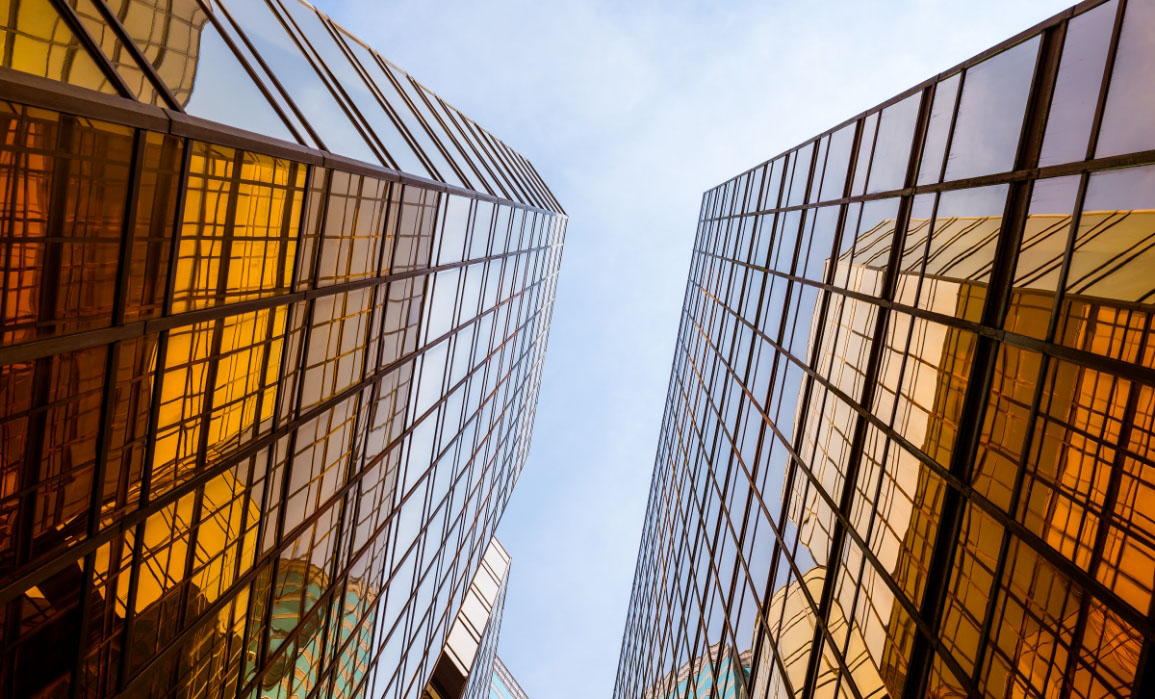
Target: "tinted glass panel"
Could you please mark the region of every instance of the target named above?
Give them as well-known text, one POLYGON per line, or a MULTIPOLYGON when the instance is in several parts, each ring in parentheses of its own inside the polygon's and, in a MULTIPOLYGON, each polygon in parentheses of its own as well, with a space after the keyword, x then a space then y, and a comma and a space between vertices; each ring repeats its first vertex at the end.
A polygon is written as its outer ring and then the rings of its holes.
POLYGON ((887 191, 903 187, 909 163, 915 125, 921 100, 921 93, 917 93, 887 108, 881 114, 876 142, 869 176, 868 193, 887 191))
POLYGON ((341 88, 353 103, 400 170, 428 178, 429 173, 406 140, 402 137, 395 124, 366 84, 364 79, 352 65, 316 12, 294 0, 285 5, 312 47, 319 55, 325 67, 334 74, 341 88))
POLYGON ((1035 37, 1001 53, 966 71, 944 179, 949 180, 1013 170, 1025 111, 1034 74, 1039 39, 1035 37))
POLYGON ((1101 89, 1104 68, 1118 4, 1113 0, 1072 19, 1069 23, 1040 158, 1041 166, 1085 159, 1091 126, 1101 89))
POLYGON ((107 79, 96 62, 87 52, 67 24, 46 0, 8 0, 0 17, 0 60, 4 67, 110 94, 117 94, 116 89, 107 79))
POLYGON ((1155 31, 1155 3, 1139 1, 1127 4, 1108 91, 1108 96, 1095 155, 1100 157, 1155 148, 1155 127, 1150 120, 1135 116, 1155 113, 1155 95, 1150 88, 1151 77, 1155 72, 1155 48, 1150 39, 1155 31))
POLYGON ((927 133, 923 148, 922 160, 919 172, 917 183, 922 184, 940 181, 943 161, 954 113, 961 73, 938 83, 935 87, 933 104, 927 133))
POLYGON ((373 163, 380 162, 348 117, 333 95, 282 24, 265 3, 232 0, 224 4, 240 29, 252 43, 321 139, 327 149, 335 153, 373 163))

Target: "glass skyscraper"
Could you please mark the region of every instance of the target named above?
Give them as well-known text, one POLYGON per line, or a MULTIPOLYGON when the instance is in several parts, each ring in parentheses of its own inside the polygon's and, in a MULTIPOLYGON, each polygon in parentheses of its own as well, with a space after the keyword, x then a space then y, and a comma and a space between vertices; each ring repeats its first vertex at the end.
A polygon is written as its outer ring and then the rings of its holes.
POLYGON ((529 699, 526 693, 499 658, 495 656, 492 679, 489 689, 488 699, 529 699))
POLYGON ((1151 655, 1155 629, 1155 183, 1154 0, 1093 0, 1079 5, 709 191, 704 195, 615 688, 617 698, 764 697, 1155 697, 1151 655))
POLYGON ((485 699, 493 676, 510 566, 510 557, 497 539, 493 538, 446 640, 444 650, 435 667, 421 699, 485 699))
POLYGON ((3 0, 0 23, 0 697, 417 697, 425 686, 473 581, 528 451, 565 227, 565 213, 529 161, 327 18, 299 0, 3 0))

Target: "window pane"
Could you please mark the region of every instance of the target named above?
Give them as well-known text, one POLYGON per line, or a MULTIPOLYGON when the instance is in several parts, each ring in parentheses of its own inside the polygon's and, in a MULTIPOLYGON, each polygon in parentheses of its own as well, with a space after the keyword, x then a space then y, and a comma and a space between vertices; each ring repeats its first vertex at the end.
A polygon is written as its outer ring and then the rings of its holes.
MULTIPOLYGON (((276 72, 276 77, 331 152, 372 163, 380 162, 310 62, 300 51, 294 40, 264 2, 230 0, 227 4, 228 11, 271 69, 276 72)), ((218 96, 218 99, 230 97, 232 91, 218 96)))
POLYGON ((821 193, 817 201, 824 201, 842 198, 846 182, 848 166, 856 128, 856 123, 851 123, 829 137, 829 146, 825 169, 822 180, 821 193))
POLYGON ((0 309, 0 343, 11 344, 110 325, 115 292, 120 243, 128 191, 133 137, 130 128, 0 102, 0 230, 0 276, 3 280, 3 305, 0 309))
POLYGON ((1155 92, 1151 88, 1151 78, 1155 71, 1155 44, 1150 40, 1155 33, 1155 2, 1128 2, 1116 54, 1095 156, 1100 157, 1155 148, 1155 129, 1149 116, 1155 112, 1155 92))
POLYGON ((870 171, 867 193, 872 193, 898 189, 904 186, 910 156, 915 123, 917 118, 922 93, 919 92, 885 109, 881 114, 877 139, 870 171))
POLYGON ((0 14, 0 66, 110 94, 117 94, 116 90, 65 22, 47 0, 9 0, 0 14))
POLYGON ((1079 176, 1039 180, 1034 183, 1028 218, 1023 231, 1013 282, 1009 307, 1004 324, 1006 329, 1040 339, 1045 339, 1052 314, 1062 262, 1064 261, 1079 184, 1079 176))
POLYGON ((1100 92, 1104 68, 1118 4, 1113 0, 1072 19, 1069 23, 1056 84, 1049 113, 1039 165, 1048 165, 1085 159, 1092 121, 1100 92))
POLYGON ((1068 297, 1089 297, 1130 302, 1149 302, 1155 290, 1155 281, 1151 274, 1155 261, 1155 248, 1150 244, 1155 227, 1155 165, 1095 173, 1090 177, 1067 280, 1068 297))
POLYGON ((961 73, 952 76, 938 83, 935 88, 934 97, 927 134, 923 149, 922 160, 917 181, 918 185, 939 181, 951 123, 952 122, 961 73))
POLYGON ((341 88, 353 103, 400 170, 424 177, 431 176, 428 171, 369 88, 360 74, 356 71, 346 55, 335 43, 333 36, 315 12, 296 0, 292 0, 285 5, 314 50, 318 53, 326 68, 334 74, 341 88))
POLYGON ((966 70, 945 179, 950 180, 1012 170, 1014 166, 1025 112, 1034 73, 1039 41, 1037 36, 966 70))
POLYGON ((1008 189, 1006 184, 945 192, 940 196, 926 257, 918 306, 936 312, 976 321, 980 320, 1002 223, 1002 216, 1008 189))

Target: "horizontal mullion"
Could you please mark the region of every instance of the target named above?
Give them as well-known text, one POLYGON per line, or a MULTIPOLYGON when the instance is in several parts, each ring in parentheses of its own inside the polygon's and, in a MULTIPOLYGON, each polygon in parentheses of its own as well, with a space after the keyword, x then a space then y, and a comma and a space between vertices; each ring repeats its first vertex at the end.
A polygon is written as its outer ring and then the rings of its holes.
POLYGON ((0 92, 7 101, 115 123, 165 134, 199 140, 310 164, 412 185, 427 189, 549 214, 562 213, 488 193, 462 187, 342 156, 326 151, 225 125, 205 119, 128 99, 109 95, 0 67, 0 92))
MULTIPOLYGON (((1064 345, 1057 344, 957 317, 903 304, 892 300, 782 272, 751 263, 702 252, 704 254, 754 270, 868 303, 883 308, 970 332, 1012 346, 1033 351, 1070 362, 1086 368, 1105 370, 1132 381, 1155 386, 1155 368, 1129 362, 1119 359, 1064 345)), ((1107 299, 1069 294, 1063 297, 1102 304, 1107 299)), ((1138 311, 1136 304, 1122 304, 1138 311)), ((718 300, 719 304, 729 309, 724 302, 718 300)), ((745 318, 741 319, 753 327, 745 318)), ((706 292, 713 298, 712 292, 706 292)))
POLYGON ((443 271, 467 267, 473 264, 496 261, 524 253, 535 253, 549 248, 545 245, 539 247, 496 254, 491 256, 398 272, 261 298, 235 302, 114 326, 0 347, 0 365, 30 361, 67 352, 72 352, 198 323, 276 307, 423 276, 443 271))

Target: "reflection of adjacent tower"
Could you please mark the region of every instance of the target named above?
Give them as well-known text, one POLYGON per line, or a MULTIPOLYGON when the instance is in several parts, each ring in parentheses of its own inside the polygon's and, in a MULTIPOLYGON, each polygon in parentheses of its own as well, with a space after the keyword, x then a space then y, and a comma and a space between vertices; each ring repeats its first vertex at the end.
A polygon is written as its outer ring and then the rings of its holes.
POLYGON ((753 650, 748 650, 736 656, 730 648, 717 644, 706 649, 704 654, 688 661, 674 672, 662 678, 644 695, 642 699, 746 699, 745 683, 749 681, 749 675, 752 666, 753 650))
MULTIPOLYGON (((1053 361, 1046 376, 1039 376, 1040 362, 1036 354, 1010 346, 998 360, 972 485, 976 491, 1005 510, 1024 437, 1035 432, 1028 463, 1034 488, 1025 487, 1015 514, 1036 536, 1086 569, 1097 554, 1107 561, 1113 585, 1125 594, 1128 580, 1143 580, 1142 559, 1127 559, 1128 537, 1150 538, 1150 519, 1136 510, 1138 480, 1128 476, 1113 498, 1116 514, 1132 528, 1111 532, 1107 545, 1097 552, 1098 519, 1066 494, 1091 493, 1091 503, 1105 503, 1119 452, 1148 453, 1153 433, 1151 396, 1125 380, 1064 361, 1053 361), (1034 425, 1026 422, 1038 380, 1052 388, 1034 425)), ((1075 666, 1074 683, 1089 683, 1091 673, 1107 672, 1129 684, 1136 674, 1142 642, 1091 599, 1063 592, 1064 580, 1031 550, 1018 545, 1010 552, 1007 569, 1017 571, 1015 597, 1035 601, 1039 609, 1005 613, 996 623, 1008 626, 1014 642, 1003 648, 997 626, 993 631, 996 659, 990 683, 1010 696, 1027 696, 1027 686, 1057 686, 1055 664, 1066 667, 1066 649, 1056 646, 1050 625, 1059 625, 1068 641, 1098 648, 1098 667, 1075 666)), ((1130 263, 1155 229, 1155 212, 1085 212, 1080 221, 1075 250, 1103 252, 1072 272, 1058 324, 1061 344, 1134 363, 1149 363, 1149 356, 1139 356, 1148 319, 1141 308, 1150 272, 1130 263), (1134 299, 1136 306, 1099 299, 1134 299)), ((895 428, 934 461, 945 465, 952 452, 973 350, 973 335, 918 318, 899 316, 893 322, 914 326, 908 348, 905 332, 886 335, 897 357, 906 354, 907 378, 882 370, 883 405, 896 406, 895 428)), ((944 483, 907 451, 868 441, 862 460, 867 482, 882 477, 872 548, 909 600, 920 600, 939 522, 944 483)), ((927 249, 925 268, 902 268, 897 283, 899 301, 968 320, 977 320, 985 301, 989 254, 1002 227, 999 217, 956 217, 937 221, 911 220, 905 249, 927 249)), ((990 597, 989 580, 998 556, 1002 528, 971 503, 955 556, 952 597, 943 614, 944 642, 960 656, 973 655, 990 597)), ((1033 216, 1028 219, 1008 313, 1007 330, 1034 337, 1045 335, 1054 299, 1054 289, 1071 224, 1071 216, 1033 216)), ((901 691, 915 628, 909 616, 884 596, 876 596, 873 613, 857 612, 845 658, 863 697, 901 691), (857 642, 873 662, 853 663, 857 642)), ((811 642, 814 614, 794 581, 773 594, 770 619, 783 619, 776 645, 792 681, 802 681, 806 662, 791 664, 791 648, 811 642)), ((806 443, 818 445, 814 473, 832 493, 839 473, 834 456, 849 449, 849 436, 838 429, 844 415, 798 416, 806 443)), ((814 560, 826 560, 833 524, 812 495, 789 512, 814 560)), ((860 342, 853 332, 836 333, 827 327, 819 359, 856 365, 860 342)), ((850 271, 851 290, 871 294, 883 270, 863 265, 850 271)), ((837 594, 828 622, 833 634, 844 624, 852 600, 837 594)), ((867 247, 892 235, 894 221, 884 221, 861 237, 867 247)), ((864 324, 858 306, 848 302, 838 323, 846 329, 864 324)), ((823 570, 818 566, 805 576, 813 598, 820 592, 823 570)), ((860 585, 870 590, 883 584, 869 565, 860 585)), ((930 686, 934 696, 963 696, 956 687, 930 686)))
MULTIPOLYGON (((280 699, 303 698, 308 694, 304 688, 315 687, 320 680, 325 639, 343 644, 354 632, 359 636, 353 643, 353 662, 336 675, 334 696, 351 696, 364 674, 371 658, 370 630, 356 627, 359 616, 353 612, 365 596, 364 585, 352 579, 347 586, 343 603, 333 621, 338 627, 326 628, 327 616, 308 613, 319 602, 330 583, 328 572, 308 561, 285 559, 279 565, 272 598, 272 608, 268 610, 269 648, 275 650, 285 643, 295 644, 298 649, 297 655, 282 653, 272 665, 272 669, 261 681, 262 696, 280 699)), ((246 647, 246 653, 255 656, 259 650, 254 643, 246 647)), ((263 601, 269 598, 264 594, 257 594, 254 598, 263 601)), ((258 588, 258 593, 268 592, 266 588, 258 588)))
MULTIPOLYGON (((208 19, 196 0, 105 0, 108 8, 138 41, 138 48, 150 62, 179 105, 187 104, 195 82, 200 34, 208 19)), ((0 29, 5 53, 0 62, 4 66, 111 93, 115 91, 66 23, 45 0, 12 0, 10 11, 16 19, 0 29)), ((81 23, 113 64, 132 92, 146 102, 163 105, 147 78, 96 8, 89 0, 68 0, 81 23)))

